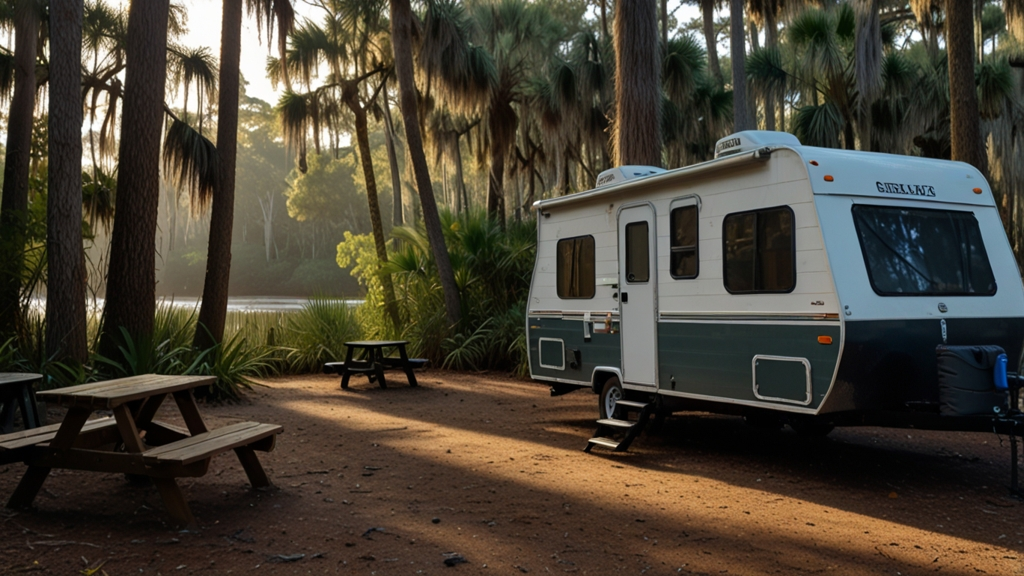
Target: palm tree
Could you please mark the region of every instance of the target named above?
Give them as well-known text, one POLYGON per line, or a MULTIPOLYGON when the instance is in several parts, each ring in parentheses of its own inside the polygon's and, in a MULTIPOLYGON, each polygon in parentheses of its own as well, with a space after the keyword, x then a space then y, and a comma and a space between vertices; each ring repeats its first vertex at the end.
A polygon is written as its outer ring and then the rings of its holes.
POLYGON ((440 217, 434 196, 419 126, 418 107, 414 74, 412 42, 413 15, 409 0, 389 0, 391 17, 390 22, 392 47, 394 52, 395 70, 399 86, 400 103, 406 134, 406 140, 424 215, 424 223, 444 294, 446 312, 448 321, 453 326, 459 323, 461 317, 460 296, 441 227, 440 217))
POLYGON ((83 4, 75 0, 51 0, 49 24, 51 33, 49 76, 49 150, 47 224, 47 261, 46 344, 47 358, 82 363, 87 360, 84 259, 81 228, 82 214, 82 141, 81 68, 83 4))
MULTIPOLYGON (((217 136, 218 175, 212 200, 207 265, 202 300, 193 345, 204 350, 222 341, 226 318, 231 259, 232 230, 234 217, 234 195, 236 164, 240 75, 241 27, 243 12, 243 0, 223 0, 217 136)), ((255 14, 259 28, 266 28, 268 40, 272 39, 274 20, 278 26, 279 49, 283 56, 287 37, 293 26, 294 14, 290 0, 247 0, 249 14, 255 14)))
POLYGON ((661 115, 661 90, 657 14, 657 10, 653 0, 620 0, 616 7, 613 24, 614 28, 616 75, 616 116, 614 126, 615 164, 620 165, 637 164, 655 166, 662 166, 661 115))
POLYGON ((35 103, 37 42, 40 29, 40 7, 36 0, 17 0, 14 9, 15 48, 14 53, 14 90, 8 115, 6 150, 2 196, 0 203, 0 292, 0 334, 12 334, 18 329, 20 313, 21 281, 27 220, 30 153, 35 103))
POLYGON ((722 0, 690 0, 690 3, 698 5, 701 11, 702 17, 702 30, 705 40, 707 54, 708 68, 720 87, 724 85, 724 80, 717 50, 718 42, 718 34, 715 28, 715 10, 720 4, 722 0))
POLYGON ((950 93, 950 135, 952 159, 966 162, 987 173, 987 161, 981 136, 975 72, 975 62, 972 7, 970 2, 946 0, 946 38, 950 93))
MULTIPOLYGON (((364 4, 352 5, 323 5, 326 13, 322 26, 309 21, 291 35, 285 63, 290 73, 302 78, 308 93, 301 95, 289 92, 282 97, 279 114, 286 133, 292 146, 306 139, 310 130, 315 136, 325 124, 333 134, 340 132, 340 115, 326 112, 348 108, 354 122, 357 149, 364 178, 372 232, 380 269, 388 262, 387 247, 369 141, 368 114, 385 88, 388 55, 381 53, 383 22, 372 28, 367 25, 374 20, 365 16, 352 19, 350 10, 367 8, 364 4), (326 85, 313 89, 310 81, 318 76, 321 62, 330 70, 326 85), (373 77, 381 77, 373 94, 367 94, 366 86, 373 77)), ((390 275, 379 274, 384 294, 385 309, 396 333, 401 332, 402 326, 393 284, 390 275)), ((275 80, 280 80, 280 73, 274 73, 275 80)))
POLYGON ((112 233, 104 321, 99 352, 109 358, 117 358, 122 328, 132 339, 146 339, 152 335, 155 307, 155 237, 159 199, 160 156, 166 72, 169 0, 148 0, 132 2, 128 18, 125 83, 119 154, 117 209, 112 233))

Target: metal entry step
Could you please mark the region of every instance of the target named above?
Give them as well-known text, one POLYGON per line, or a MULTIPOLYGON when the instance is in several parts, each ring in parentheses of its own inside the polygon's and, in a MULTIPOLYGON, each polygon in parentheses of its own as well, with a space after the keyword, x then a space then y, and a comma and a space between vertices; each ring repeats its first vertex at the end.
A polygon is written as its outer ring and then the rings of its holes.
POLYGON ((589 439, 584 451, 588 453, 596 446, 611 450, 615 452, 623 452, 627 450, 633 441, 643 430, 653 410, 653 404, 619 399, 616 403, 616 412, 638 413, 636 420, 625 420, 617 418, 598 419, 596 422, 598 427, 593 438, 589 439), (611 436, 622 435, 621 439, 616 439, 611 436))

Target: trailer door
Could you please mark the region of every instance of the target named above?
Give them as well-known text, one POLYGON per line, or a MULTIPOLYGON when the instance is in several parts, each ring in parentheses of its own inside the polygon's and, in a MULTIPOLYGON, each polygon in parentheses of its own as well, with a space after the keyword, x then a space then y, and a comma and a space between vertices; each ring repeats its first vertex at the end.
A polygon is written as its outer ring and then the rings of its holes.
POLYGON ((655 250, 656 240, 654 211, 650 203, 622 209, 619 216, 619 301, 623 383, 627 384, 656 387, 657 360, 656 301, 657 271, 655 250))

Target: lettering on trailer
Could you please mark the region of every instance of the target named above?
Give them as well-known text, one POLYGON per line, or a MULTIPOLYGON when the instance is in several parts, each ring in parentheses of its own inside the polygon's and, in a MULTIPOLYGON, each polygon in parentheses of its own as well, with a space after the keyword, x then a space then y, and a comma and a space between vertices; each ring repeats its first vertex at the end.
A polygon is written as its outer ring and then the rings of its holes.
POLYGON ((928 197, 936 197, 934 186, 917 184, 917 185, 894 183, 890 183, 876 182, 876 187, 879 193, 906 195, 928 197))
POLYGON ((722 141, 717 144, 716 149, 716 154, 721 154, 724 150, 735 147, 740 146, 741 142, 740 138, 731 138, 731 139, 722 141))

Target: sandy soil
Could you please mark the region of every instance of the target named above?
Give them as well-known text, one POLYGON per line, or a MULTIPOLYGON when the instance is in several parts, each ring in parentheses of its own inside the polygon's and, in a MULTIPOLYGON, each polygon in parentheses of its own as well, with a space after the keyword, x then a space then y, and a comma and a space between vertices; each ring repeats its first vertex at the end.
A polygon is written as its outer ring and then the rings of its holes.
MULTIPOLYGON (((216 426, 244 419, 278 423, 286 427, 275 452, 260 455, 278 488, 252 492, 236 459, 230 453, 215 459, 207 477, 181 480, 200 527, 183 532, 170 527, 155 488, 134 486, 120 476, 68 471, 53 471, 32 512, 0 512, 0 574, 34 570, 55 574, 87 574, 96 566, 109 575, 210 573, 511 574, 533 573, 630 574, 1024 574, 1024 503, 1008 497, 1009 452, 1005 440, 991 434, 937 433, 867 428, 838 430, 825 440, 807 440, 787 431, 764 433, 736 419, 695 413, 670 418, 659 432, 644 434, 627 454, 582 453, 596 414, 596 396, 585 391, 550 399, 545 386, 490 374, 470 375, 432 371, 421 374, 419 389, 397 383, 384 391, 358 377, 344 393, 334 377, 320 376, 268 380, 241 404, 202 407, 208 421, 216 426), (450 568, 443 561, 455 553, 467 562, 450 568)), ((7 499, 25 468, 21 464, 0 467, 0 498, 7 499)), ((175 421, 173 406, 159 418, 175 421)))

